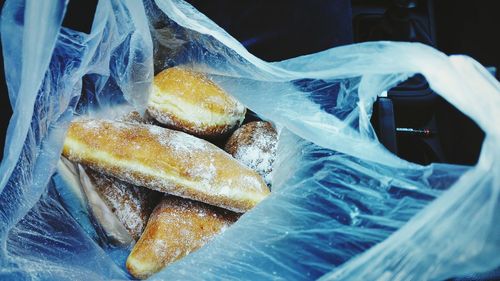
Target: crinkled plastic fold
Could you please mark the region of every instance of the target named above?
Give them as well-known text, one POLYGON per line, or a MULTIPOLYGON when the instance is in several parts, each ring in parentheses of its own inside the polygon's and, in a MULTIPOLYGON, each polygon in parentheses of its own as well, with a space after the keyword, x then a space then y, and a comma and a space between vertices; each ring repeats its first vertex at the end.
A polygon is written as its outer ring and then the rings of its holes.
POLYGON ((0 280, 93 280, 130 278, 124 268, 124 256, 96 243, 68 212, 54 186, 58 181, 54 177, 67 125, 75 115, 102 113, 124 104, 143 111, 154 73, 173 65, 186 65, 208 73, 214 81, 263 118, 274 122, 280 129, 277 160, 273 174, 273 193, 231 227, 204 247, 153 276, 151 280, 296 280, 307 279, 338 280, 440 280, 469 273, 492 270, 500 266, 500 194, 500 128, 496 121, 500 116, 500 85, 479 63, 466 56, 447 56, 427 46, 412 43, 374 42, 340 47, 280 62, 268 63, 253 56, 228 34, 188 4, 179 0, 153 0, 99 1, 91 33, 86 34, 60 27, 68 1, 7 0, 2 11, 1 32, 9 96, 14 113, 10 122, 0 173, 0 280), (380 144, 369 121, 376 96, 416 73, 424 74, 432 89, 474 120, 486 134, 478 164, 473 167, 439 164, 421 166, 399 159, 380 144))

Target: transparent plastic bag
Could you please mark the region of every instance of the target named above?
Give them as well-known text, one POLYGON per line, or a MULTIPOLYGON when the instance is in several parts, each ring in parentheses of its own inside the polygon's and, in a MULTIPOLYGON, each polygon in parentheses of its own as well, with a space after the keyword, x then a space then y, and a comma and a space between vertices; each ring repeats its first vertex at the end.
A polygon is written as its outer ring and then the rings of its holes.
POLYGON ((0 180, 0 279, 77 280, 129 279, 124 267, 125 253, 100 247, 79 225, 62 205, 53 180, 66 129, 74 114, 96 114, 125 103, 143 111, 154 72, 173 65, 188 65, 209 74, 211 78, 262 118, 273 121, 280 129, 277 160, 273 170, 273 194, 204 247, 152 276, 151 280, 266 280, 271 279, 296 280, 305 279, 342 280, 440 280, 469 273, 491 270, 500 265, 499 191, 500 187, 500 128, 496 123, 500 110, 500 85, 483 67, 469 57, 447 56, 427 46, 409 43, 375 42, 341 47, 276 63, 267 63, 251 55, 233 38, 189 5, 181 1, 99 1, 90 36, 61 27, 66 1, 6 1, 2 13, 1 30, 9 95, 14 111, 9 127, 0 180), (376 96, 416 73, 424 74, 431 88, 473 119, 486 133, 479 161, 475 167, 435 164, 423 167, 400 159, 380 145, 369 121, 376 96))

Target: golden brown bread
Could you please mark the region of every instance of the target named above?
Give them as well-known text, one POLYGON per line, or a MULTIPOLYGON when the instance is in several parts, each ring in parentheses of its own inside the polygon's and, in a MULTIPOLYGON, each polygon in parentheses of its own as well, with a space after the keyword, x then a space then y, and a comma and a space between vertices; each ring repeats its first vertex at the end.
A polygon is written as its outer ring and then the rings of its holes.
POLYGON ((147 187, 159 191, 195 200, 239 212, 244 212, 250 209, 262 200, 269 194, 269 190, 262 178, 255 172, 239 163, 229 155, 222 150, 208 142, 184 133, 146 124, 136 124, 105 120, 81 119, 72 122, 68 130, 63 149, 63 155, 72 161, 78 162, 88 166, 93 169, 135 185, 147 187))
POLYGON ((123 225, 133 239, 137 241, 142 233, 152 211, 158 201, 157 198, 162 196, 161 194, 146 188, 138 187, 94 171, 90 169, 84 169, 94 186, 96 191, 111 211, 123 225))
POLYGON ((230 154, 241 163, 259 173, 265 180, 269 186, 271 183, 271 178, 272 166, 275 159, 276 149, 278 138, 277 133, 271 123, 263 121, 255 121, 246 124, 236 130, 228 140, 224 148, 224 150, 230 154))
POLYGON ((218 234, 237 220, 238 215, 234 213, 199 202, 193 201, 172 196, 166 196, 155 209, 151 215, 145 230, 143 234, 132 250, 127 260, 126 265, 129 272, 136 278, 145 279, 157 272, 167 265, 197 250, 218 234))
POLYGON ((225 92, 207 77, 203 74, 179 67, 172 67, 161 72, 154 77, 153 90, 149 98, 147 110, 151 116, 161 123, 170 128, 183 131, 193 135, 205 138, 215 138, 225 134, 241 124, 245 116, 246 108, 225 92))

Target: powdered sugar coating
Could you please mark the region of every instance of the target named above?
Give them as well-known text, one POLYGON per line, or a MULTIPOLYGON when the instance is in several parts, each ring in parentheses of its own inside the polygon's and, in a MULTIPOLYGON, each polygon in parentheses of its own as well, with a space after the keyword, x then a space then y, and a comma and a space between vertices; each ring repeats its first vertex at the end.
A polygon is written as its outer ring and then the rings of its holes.
POLYGON ((260 121, 256 121, 245 124, 237 130, 236 130, 225 145, 225 150, 243 164, 259 173, 264 179, 269 186, 271 183, 271 176, 272 168, 275 158, 277 142, 277 133, 269 122, 260 121))
POLYGON ((135 240, 139 239, 155 204, 159 195, 154 191, 129 184, 114 178, 103 175, 90 169, 85 170, 94 185, 96 190, 99 194, 106 204, 135 240))
POLYGON ((174 67, 163 70, 154 77, 153 90, 149 97, 147 112, 159 122, 168 127, 177 130, 183 131, 190 134, 205 138, 217 138, 229 132, 235 127, 239 126, 245 117, 246 108, 212 81, 209 77, 201 73, 182 67, 174 67))
POLYGON ((146 278, 169 264, 178 260, 199 249, 237 220, 239 216, 235 213, 199 202, 194 201, 172 196, 166 196, 158 205, 153 212, 143 235, 137 243, 131 253, 127 261, 127 267, 132 275, 139 278, 146 278))
POLYGON ((131 111, 122 115, 118 118, 116 120, 118 121, 131 123, 146 124, 151 124, 154 122, 153 121, 146 113, 143 117, 139 112, 135 111, 131 111))
POLYGON ((89 121, 84 123, 83 124, 83 128, 90 131, 96 129, 98 129, 100 126, 100 124, 93 119, 80 119, 82 120, 89 121))
POLYGON ((167 129, 152 125, 127 123, 108 120, 79 120, 73 122, 68 131, 64 146, 63 153, 68 159, 80 163, 105 174, 135 185, 145 187, 162 192, 203 202, 239 212, 245 212, 262 200, 269 194, 269 190, 264 181, 256 172, 239 163, 229 155, 214 145, 206 141, 184 133, 167 129), (245 181, 243 176, 254 177, 254 181, 245 181), (84 128, 85 123, 90 123, 91 130, 84 128))

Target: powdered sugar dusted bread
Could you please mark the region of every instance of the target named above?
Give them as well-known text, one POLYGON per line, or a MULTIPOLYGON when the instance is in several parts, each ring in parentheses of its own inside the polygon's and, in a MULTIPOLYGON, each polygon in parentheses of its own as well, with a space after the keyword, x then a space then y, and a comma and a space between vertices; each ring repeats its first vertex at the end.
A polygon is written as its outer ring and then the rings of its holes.
POLYGON ((132 123, 147 124, 153 124, 153 120, 150 118, 148 114, 145 114, 145 116, 141 116, 139 112, 135 111, 131 111, 127 113, 126 113, 118 118, 117 121, 132 123))
POLYGON ((178 67, 165 69, 154 77, 153 90, 149 98, 147 112, 159 122, 170 128, 183 131, 193 135, 205 138, 215 138, 225 134, 241 124, 245 116, 246 108, 236 100, 229 95, 207 77, 203 74, 182 68, 178 67))
POLYGON ((131 245, 135 241, 123 224, 115 215, 97 191, 94 184, 86 172, 84 166, 77 164, 78 174, 82 190, 85 195, 88 210, 94 222, 94 226, 98 233, 103 234, 106 240, 109 244, 122 247, 131 245))
POLYGON ((138 187, 94 171, 90 169, 85 169, 87 175, 94 186, 95 190, 104 201, 107 206, 122 224, 134 240, 138 240, 144 229, 148 220, 150 214, 158 201, 157 198, 162 195, 149 189, 138 187))
POLYGON ((267 184, 271 183, 270 175, 275 158, 277 141, 277 133, 270 122, 256 121, 245 124, 232 134, 225 146, 224 149, 240 162, 259 173, 265 180, 267 184))
POLYGON ((172 196, 167 196, 154 210, 149 220, 146 228, 143 234, 132 250, 127 260, 126 265, 129 272, 136 278, 144 279, 157 272, 167 265, 182 258, 190 253, 195 251, 204 245, 211 239, 230 225, 237 220, 238 216, 234 213, 202 203, 172 196))
POLYGON ((125 123, 116 121, 89 119, 81 119, 72 122, 68 130, 63 149, 63 155, 71 160, 88 166, 93 169, 135 185, 147 187, 159 191, 195 200, 239 212, 244 212, 250 209, 262 200, 269 194, 269 190, 261 176, 254 171, 239 163, 229 155, 211 143, 184 133, 163 128, 154 125, 125 123))

